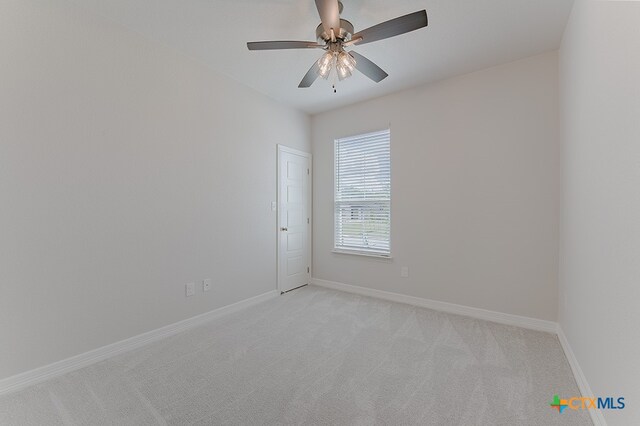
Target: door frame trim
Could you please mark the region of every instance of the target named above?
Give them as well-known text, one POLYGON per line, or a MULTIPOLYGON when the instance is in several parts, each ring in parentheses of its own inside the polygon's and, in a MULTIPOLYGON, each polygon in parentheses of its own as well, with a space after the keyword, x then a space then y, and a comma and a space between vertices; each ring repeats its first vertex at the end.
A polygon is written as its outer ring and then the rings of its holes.
POLYGON ((309 267, 308 278, 308 284, 310 284, 313 270, 312 260, 313 216, 312 206, 313 190, 313 162, 311 153, 295 149, 281 144, 277 144, 276 169, 276 203, 277 207, 276 212, 276 290, 282 294, 280 263, 280 229, 282 225, 280 216, 282 195, 280 188, 280 161, 282 153, 287 153, 307 157, 309 164, 308 193, 309 197, 307 201, 307 206, 309 218, 308 231, 308 263, 309 267))

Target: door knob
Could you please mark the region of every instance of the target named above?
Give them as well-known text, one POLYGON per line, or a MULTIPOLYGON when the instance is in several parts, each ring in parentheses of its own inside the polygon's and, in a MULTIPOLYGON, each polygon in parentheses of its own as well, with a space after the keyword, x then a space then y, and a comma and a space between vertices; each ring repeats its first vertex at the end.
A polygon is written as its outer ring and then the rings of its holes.
POLYGON ((281 231, 288 231, 288 228, 287 227, 283 227, 282 226, 281 231))

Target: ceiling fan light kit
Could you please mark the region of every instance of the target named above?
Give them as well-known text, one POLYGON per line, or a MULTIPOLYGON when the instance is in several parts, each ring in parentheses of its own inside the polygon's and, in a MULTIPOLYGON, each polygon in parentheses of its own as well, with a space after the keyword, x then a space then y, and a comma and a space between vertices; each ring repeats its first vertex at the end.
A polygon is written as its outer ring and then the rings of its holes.
POLYGON ((357 64, 355 59, 338 43, 334 43, 331 47, 318 61, 318 75, 324 79, 327 79, 334 68, 340 81, 351 76, 357 64))
POLYGON ((318 42, 302 41, 270 41, 248 42, 247 46, 249 50, 267 50, 321 48, 326 51, 321 58, 315 62, 299 84, 298 88, 309 88, 318 77, 328 79, 333 73, 334 79, 333 88, 335 93, 335 77, 341 81, 351 76, 355 68, 377 84, 389 75, 370 60, 354 51, 347 51, 345 48, 381 40, 416 30, 427 26, 428 22, 426 11, 422 10, 387 21, 355 33, 353 25, 348 21, 340 18, 343 8, 342 3, 337 0, 315 0, 321 22, 316 31, 318 42))

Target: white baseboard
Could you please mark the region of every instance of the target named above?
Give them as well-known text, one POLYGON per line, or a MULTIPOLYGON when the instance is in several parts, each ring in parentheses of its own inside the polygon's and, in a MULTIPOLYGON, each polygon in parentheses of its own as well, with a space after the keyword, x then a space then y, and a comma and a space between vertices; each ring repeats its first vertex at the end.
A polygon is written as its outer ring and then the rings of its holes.
POLYGON ((269 292, 189 318, 130 338, 89 351, 57 362, 0 380, 0 395, 7 394, 64 374, 90 365, 116 355, 164 338, 205 323, 211 320, 276 297, 279 293, 275 290, 269 292))
MULTIPOLYGON (((565 354, 577 383, 579 389, 582 396, 589 397, 593 397, 594 395, 571 347, 560 325, 557 326, 557 335, 565 354)), ((590 409, 588 411, 595 426, 606 426, 606 422, 603 415, 602 411, 598 409, 590 409)))
MULTIPOLYGON (((0 380, 0 395, 7 394, 90 365, 116 355, 162 339, 202 324, 214 319, 276 297, 279 293, 275 290, 181 321, 108 345, 38 368, 0 380)), ((580 392, 584 396, 592 397, 593 393, 564 333, 559 325, 554 322, 482 309, 373 289, 314 278, 311 284, 333 289, 436 310, 524 328, 553 333, 557 335, 571 368, 580 392)), ((594 426, 607 426, 601 410, 589 410, 594 426)))
POLYGON ((377 298, 427 308, 444 312, 467 316, 475 318, 534 330, 547 332, 556 334, 557 328, 556 322, 509 314, 477 308, 445 302, 411 296, 353 285, 313 278, 312 283, 316 285, 333 289, 377 298))

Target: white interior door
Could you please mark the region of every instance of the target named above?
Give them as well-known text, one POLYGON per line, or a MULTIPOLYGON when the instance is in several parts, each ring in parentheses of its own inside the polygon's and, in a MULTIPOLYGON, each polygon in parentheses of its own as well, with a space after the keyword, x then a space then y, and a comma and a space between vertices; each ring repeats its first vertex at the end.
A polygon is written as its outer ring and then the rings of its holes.
POLYGON ((311 155, 278 144, 278 288, 282 293, 310 283, 311 269, 311 155))

